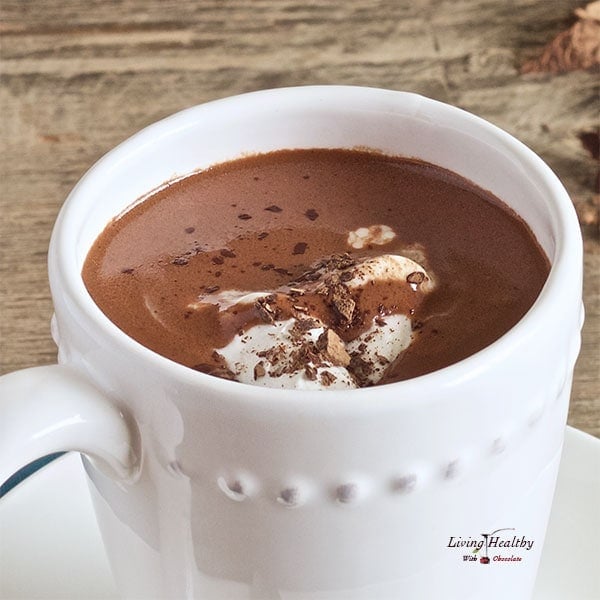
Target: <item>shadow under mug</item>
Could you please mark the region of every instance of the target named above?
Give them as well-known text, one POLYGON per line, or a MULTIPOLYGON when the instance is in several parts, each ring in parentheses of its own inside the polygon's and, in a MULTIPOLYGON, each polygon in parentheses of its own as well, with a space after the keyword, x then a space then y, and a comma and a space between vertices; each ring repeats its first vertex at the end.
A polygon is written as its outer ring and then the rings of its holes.
POLYGON ((534 585, 560 458, 573 371, 580 344, 582 245, 577 219, 567 193, 550 169, 529 149, 500 129, 459 109, 409 93, 357 87, 323 86, 270 90, 233 97, 188 109, 144 129, 98 161, 73 189, 57 220, 50 245, 49 272, 55 311, 51 329, 59 350, 58 365, 25 370, 0 378, 0 475, 3 480, 32 459, 60 450, 82 451, 100 528, 119 589, 125 598, 190 598, 328 600, 348 599, 529 598, 534 585), (258 388, 207 376, 157 355, 123 334, 96 306, 84 287, 80 270, 90 246, 108 222, 138 198, 168 180, 241 155, 284 148, 366 147, 393 154, 420 158, 456 172, 497 195, 526 220, 551 261, 551 273, 536 303, 517 325, 491 346, 452 366, 415 379, 373 388, 325 392, 258 388))

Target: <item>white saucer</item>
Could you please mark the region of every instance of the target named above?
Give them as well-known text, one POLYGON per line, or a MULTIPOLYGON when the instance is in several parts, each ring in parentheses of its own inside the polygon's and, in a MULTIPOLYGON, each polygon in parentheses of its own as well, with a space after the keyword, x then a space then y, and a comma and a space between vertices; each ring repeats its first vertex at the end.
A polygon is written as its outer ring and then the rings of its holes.
MULTIPOLYGON (((77 454, 69 453, 39 471, 0 500, 0 600, 68 599, 85 600, 97 599, 108 600, 118 598, 97 527, 80 459, 77 454)), ((567 428, 565 446, 547 540, 533 600, 600 600, 600 440, 571 428, 567 428)))

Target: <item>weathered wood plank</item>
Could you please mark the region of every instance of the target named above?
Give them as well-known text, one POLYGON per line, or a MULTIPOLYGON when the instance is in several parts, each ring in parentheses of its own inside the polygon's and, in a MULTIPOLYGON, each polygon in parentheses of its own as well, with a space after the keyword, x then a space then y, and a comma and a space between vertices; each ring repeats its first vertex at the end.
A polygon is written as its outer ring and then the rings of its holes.
MULTIPOLYGON (((373 0, 300 2, 296 0, 171 1, 3 0, 0 6, 1 63, 0 112, 0 308, 1 372, 55 361, 55 349, 48 331, 51 310, 46 270, 46 251, 51 228, 62 201, 85 170, 107 150, 145 125, 185 107, 219 97, 261 88, 314 83, 346 83, 415 91, 468 109, 516 135, 543 157, 563 180, 577 207, 595 215, 597 164, 580 142, 580 135, 598 128, 598 77, 593 71, 522 75, 519 68, 528 59, 537 55, 550 39, 572 22, 573 9, 586 3, 568 0, 525 0, 502 2, 491 0, 425 0, 419 1, 373 0)), ((587 313, 581 356, 576 371, 570 423, 600 436, 600 247, 597 217, 586 226, 585 300, 587 313)))

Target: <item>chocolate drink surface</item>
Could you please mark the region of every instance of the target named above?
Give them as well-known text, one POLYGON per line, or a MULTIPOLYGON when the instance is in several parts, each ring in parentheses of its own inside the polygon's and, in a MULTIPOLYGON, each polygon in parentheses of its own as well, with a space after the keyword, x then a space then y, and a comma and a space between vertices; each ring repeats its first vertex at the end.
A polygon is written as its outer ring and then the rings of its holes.
POLYGON ((456 174, 424 162, 357 150, 285 150, 238 159, 177 180, 150 194, 108 225, 90 249, 82 272, 87 289, 101 310, 124 332, 152 350, 179 363, 218 376, 271 387, 326 388, 360 387, 412 378, 448 366, 488 346, 515 325, 533 304, 549 273, 549 261, 525 223, 496 197, 456 174))

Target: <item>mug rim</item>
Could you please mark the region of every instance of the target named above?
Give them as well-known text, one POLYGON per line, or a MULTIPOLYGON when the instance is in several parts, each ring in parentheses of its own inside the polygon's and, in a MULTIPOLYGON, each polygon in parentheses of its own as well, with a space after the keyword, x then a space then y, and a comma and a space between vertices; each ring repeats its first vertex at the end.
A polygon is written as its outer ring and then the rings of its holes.
MULTIPOLYGON (((63 204, 53 229, 48 256, 49 272, 53 296, 59 291, 67 294, 73 306, 125 352, 138 355, 154 368, 180 382, 231 397, 242 397, 245 402, 314 405, 327 407, 333 402, 348 406, 364 406, 365 401, 407 405, 418 388, 419 405, 423 403, 422 388, 447 389, 473 377, 504 359, 542 327, 561 281, 568 281, 569 267, 576 260, 582 262, 582 239, 573 205, 563 185, 548 165, 526 145, 495 125, 463 109, 415 93, 360 86, 320 85, 287 87, 255 91, 215 100, 184 109, 151 124, 126 139, 95 162, 78 181, 63 204), (73 240, 77 233, 76 225, 84 215, 77 205, 84 188, 98 176, 105 176, 111 165, 125 159, 132 148, 151 143, 159 143, 162 135, 171 135, 180 128, 186 128, 202 117, 202 113, 220 106, 268 96, 272 99, 289 101, 296 95, 298 102, 322 98, 324 93, 330 99, 335 96, 347 98, 351 95, 381 96, 386 95, 396 100, 418 101, 419 106, 428 105, 451 113, 470 122, 494 137, 531 172, 535 173, 539 180, 550 193, 552 225, 555 235, 554 259, 543 287, 533 304, 517 323, 491 344, 457 362, 432 372, 402 381, 364 388, 337 390, 306 390, 257 386, 223 379, 197 371, 150 350, 120 329, 101 311, 84 285, 81 271, 74 262, 73 240)), ((434 397, 426 402, 436 402, 434 397)))

